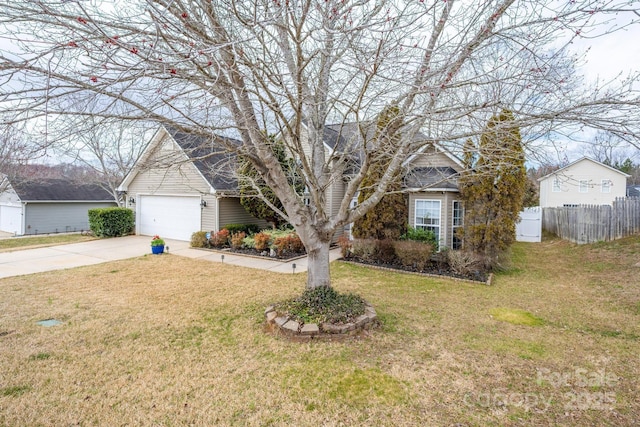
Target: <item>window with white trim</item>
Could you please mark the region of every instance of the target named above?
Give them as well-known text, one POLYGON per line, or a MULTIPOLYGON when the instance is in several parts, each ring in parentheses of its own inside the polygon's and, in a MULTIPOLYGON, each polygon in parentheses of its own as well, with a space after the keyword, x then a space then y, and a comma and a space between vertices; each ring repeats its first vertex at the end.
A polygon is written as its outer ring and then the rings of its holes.
POLYGON ((414 224, 416 229, 424 229, 432 231, 435 234, 437 241, 440 241, 441 207, 441 201, 437 200, 429 200, 419 199, 415 201, 415 220, 414 224))
POLYGON ((579 183, 579 192, 582 193, 587 193, 588 191, 589 184, 588 180, 580 180, 579 183))
POLYGON ((604 193, 610 193, 611 191, 611 181, 607 179, 603 179, 601 182, 601 192, 604 193))
POLYGON ((554 178, 552 182, 552 192, 561 192, 561 188, 559 179, 558 178, 554 178))
POLYGON ((458 234, 463 225, 464 212, 463 205, 462 201, 453 201, 452 212, 452 228, 453 232, 452 243, 452 249, 456 250, 462 248, 462 240, 458 234))

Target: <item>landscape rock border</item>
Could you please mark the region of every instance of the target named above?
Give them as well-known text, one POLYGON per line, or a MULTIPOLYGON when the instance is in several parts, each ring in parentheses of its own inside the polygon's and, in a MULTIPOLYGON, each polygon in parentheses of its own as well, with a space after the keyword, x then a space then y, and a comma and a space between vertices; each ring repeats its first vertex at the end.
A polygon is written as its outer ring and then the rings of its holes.
POLYGON ((275 335, 284 337, 292 340, 305 342, 310 341, 330 341, 343 339, 356 336, 379 325, 376 311, 370 304, 366 303, 365 308, 365 313, 357 318, 352 322, 341 324, 322 323, 318 324, 314 323, 301 323, 277 312, 273 304, 265 309, 266 327, 267 331, 275 335))

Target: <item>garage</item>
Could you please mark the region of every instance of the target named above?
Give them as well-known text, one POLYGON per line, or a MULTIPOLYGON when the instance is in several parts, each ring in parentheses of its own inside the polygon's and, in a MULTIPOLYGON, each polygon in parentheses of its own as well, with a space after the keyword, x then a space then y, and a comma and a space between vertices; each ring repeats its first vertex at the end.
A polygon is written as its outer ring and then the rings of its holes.
POLYGON ((137 201, 138 217, 138 234, 151 236, 155 235, 159 235, 164 238, 189 241, 193 232, 201 230, 201 217, 200 196, 155 196, 140 196, 137 201))
POLYGON ((19 235, 22 234, 22 206, 12 206, 0 205, 0 231, 12 233, 19 235))

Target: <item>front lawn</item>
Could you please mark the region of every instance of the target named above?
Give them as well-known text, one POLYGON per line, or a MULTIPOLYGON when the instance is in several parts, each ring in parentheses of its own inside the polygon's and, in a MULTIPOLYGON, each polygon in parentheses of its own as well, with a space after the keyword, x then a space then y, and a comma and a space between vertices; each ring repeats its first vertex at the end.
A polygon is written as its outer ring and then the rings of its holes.
POLYGON ((71 243, 76 243, 96 239, 92 236, 83 235, 79 233, 75 234, 62 234, 42 235, 30 237, 18 237, 4 238, 0 239, 0 252, 26 249, 71 243))
POLYGON ((578 246, 554 239, 540 244, 516 244, 511 269, 496 276, 493 286, 385 272, 343 263, 332 264, 333 285, 341 292, 357 292, 375 306, 383 326, 362 339, 337 343, 291 343, 262 332, 264 306, 301 293, 305 275, 282 275, 169 255, 151 256, 75 269, 0 280, 0 425, 295 425, 300 426, 339 425, 472 425, 631 425, 640 418, 640 363, 640 267, 640 242, 637 237, 616 243, 578 246), (35 322, 55 318, 64 324, 45 328, 35 322))

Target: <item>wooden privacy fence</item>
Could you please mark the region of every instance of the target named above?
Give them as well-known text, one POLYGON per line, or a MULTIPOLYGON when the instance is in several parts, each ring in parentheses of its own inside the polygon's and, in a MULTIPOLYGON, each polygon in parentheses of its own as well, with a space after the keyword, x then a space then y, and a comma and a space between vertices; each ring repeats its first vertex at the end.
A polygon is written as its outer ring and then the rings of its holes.
POLYGON ((640 196, 630 198, 616 198, 612 205, 581 205, 573 207, 544 208, 542 226, 544 230, 551 232, 564 239, 580 244, 602 241, 608 241, 640 233, 640 196))

